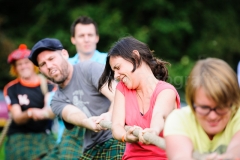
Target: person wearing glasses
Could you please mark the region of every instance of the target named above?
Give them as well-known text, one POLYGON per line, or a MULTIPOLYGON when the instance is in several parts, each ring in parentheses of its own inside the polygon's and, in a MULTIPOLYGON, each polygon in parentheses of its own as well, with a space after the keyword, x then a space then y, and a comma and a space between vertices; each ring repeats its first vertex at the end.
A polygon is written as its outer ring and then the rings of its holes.
POLYGON ((166 143, 166 149, 167 155, 170 160, 181 159, 187 160, 189 159, 193 159, 193 152, 198 153, 206 159, 231 159, 240 158, 240 154, 239 150, 240 146, 240 112, 239 108, 240 104, 240 91, 236 74, 230 66, 225 61, 215 58, 206 58, 208 59, 199 60, 193 68, 188 78, 186 89, 186 101, 188 106, 184 107, 179 110, 174 110, 167 118, 164 129, 164 136, 166 143))

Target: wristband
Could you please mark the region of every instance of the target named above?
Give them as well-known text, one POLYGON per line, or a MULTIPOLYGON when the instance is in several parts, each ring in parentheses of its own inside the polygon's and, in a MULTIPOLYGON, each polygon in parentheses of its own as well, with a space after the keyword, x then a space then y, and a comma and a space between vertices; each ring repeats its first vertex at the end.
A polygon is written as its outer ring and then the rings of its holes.
POLYGON ((123 143, 124 141, 125 143, 125 134, 124 134, 121 139, 123 143))
POLYGON ((32 110, 31 112, 32 109, 30 107, 27 111, 27 113, 28 117, 32 117, 32 110))

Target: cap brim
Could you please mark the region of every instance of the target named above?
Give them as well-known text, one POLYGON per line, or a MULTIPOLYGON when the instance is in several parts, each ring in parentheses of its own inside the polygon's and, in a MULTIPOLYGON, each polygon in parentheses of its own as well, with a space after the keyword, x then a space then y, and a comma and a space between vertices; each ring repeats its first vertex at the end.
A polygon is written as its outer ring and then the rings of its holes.
POLYGON ((55 49, 45 47, 41 47, 37 49, 33 52, 32 52, 28 58, 32 61, 34 65, 38 66, 37 57, 41 52, 46 50, 55 51, 55 49))

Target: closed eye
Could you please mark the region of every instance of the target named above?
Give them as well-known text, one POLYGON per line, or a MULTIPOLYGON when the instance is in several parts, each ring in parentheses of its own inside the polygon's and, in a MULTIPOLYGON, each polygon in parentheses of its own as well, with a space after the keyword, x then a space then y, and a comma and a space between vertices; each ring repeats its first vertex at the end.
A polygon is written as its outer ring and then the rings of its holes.
POLYGON ((209 109, 211 107, 205 106, 199 106, 203 109, 209 109))
POLYGON ((116 66, 112 69, 115 70, 119 70, 121 68, 118 66, 116 66))
POLYGON ((39 65, 40 68, 44 66, 46 63, 44 62, 40 64, 39 65))

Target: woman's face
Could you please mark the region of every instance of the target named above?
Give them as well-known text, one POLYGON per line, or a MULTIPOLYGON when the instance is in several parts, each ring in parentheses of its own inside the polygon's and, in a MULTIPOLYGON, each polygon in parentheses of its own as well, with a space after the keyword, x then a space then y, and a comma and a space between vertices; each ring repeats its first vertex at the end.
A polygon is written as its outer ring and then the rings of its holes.
POLYGON ((116 57, 110 57, 110 58, 109 62, 111 67, 114 72, 114 76, 115 80, 120 81, 122 81, 128 89, 134 89, 134 76, 133 76, 135 72, 132 73, 133 67, 132 63, 129 62, 122 58, 123 57, 118 56, 116 57))
POLYGON ((212 98, 206 96, 204 89, 201 86, 200 88, 196 90, 195 98, 194 100, 194 104, 192 104, 196 107, 195 109, 195 113, 197 120, 200 124, 204 130, 207 134, 207 135, 211 137, 224 130, 231 117, 231 112, 230 108, 228 108, 230 106, 223 106, 227 108, 225 108, 219 110, 225 114, 221 115, 217 114, 215 110, 211 110, 207 115, 200 114, 202 111, 208 107, 212 109, 220 106, 214 102, 212 98))
POLYGON ((29 78, 34 72, 34 66, 32 62, 27 58, 22 59, 16 60, 15 64, 16 70, 20 77, 26 79, 24 78, 29 78))

